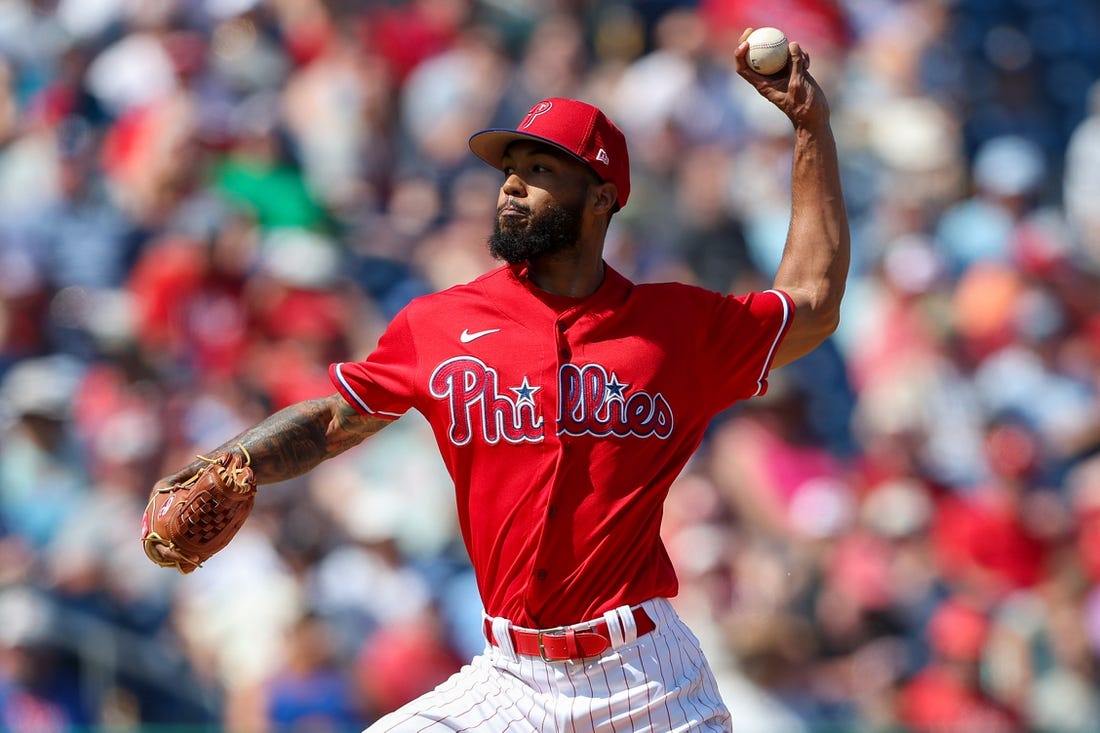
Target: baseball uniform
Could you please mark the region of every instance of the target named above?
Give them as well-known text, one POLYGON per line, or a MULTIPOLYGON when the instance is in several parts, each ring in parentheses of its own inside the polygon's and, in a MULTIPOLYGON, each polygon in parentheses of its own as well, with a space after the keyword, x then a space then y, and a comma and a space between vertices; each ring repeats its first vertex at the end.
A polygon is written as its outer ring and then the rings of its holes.
POLYGON ((375 349, 364 361, 332 364, 329 374, 341 395, 361 413, 395 419, 412 408, 426 415, 455 486, 459 523, 485 606, 486 652, 435 691, 377 722, 370 730, 728 730, 729 721, 699 644, 665 600, 678 594, 676 574, 660 537, 662 506, 670 486, 701 441, 710 419, 737 401, 764 393, 771 360, 793 317, 791 298, 776 289, 733 297, 678 283, 634 284, 607 265, 599 290, 584 299, 550 295, 528 280, 526 265, 507 265, 468 283, 414 300, 394 318, 375 349))

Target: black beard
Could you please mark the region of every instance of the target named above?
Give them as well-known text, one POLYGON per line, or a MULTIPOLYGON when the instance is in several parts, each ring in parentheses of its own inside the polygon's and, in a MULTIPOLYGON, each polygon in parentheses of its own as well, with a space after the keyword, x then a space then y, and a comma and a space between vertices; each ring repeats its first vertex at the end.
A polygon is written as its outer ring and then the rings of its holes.
MULTIPOLYGON (((554 254, 576 246, 580 238, 581 226, 581 207, 567 208, 552 202, 543 212, 530 218, 526 228, 502 230, 499 214, 495 222, 494 229, 488 240, 489 252, 494 258, 513 265, 523 263, 544 255, 554 254)), ((513 208, 519 208, 530 215, 530 210, 512 203, 513 208)))

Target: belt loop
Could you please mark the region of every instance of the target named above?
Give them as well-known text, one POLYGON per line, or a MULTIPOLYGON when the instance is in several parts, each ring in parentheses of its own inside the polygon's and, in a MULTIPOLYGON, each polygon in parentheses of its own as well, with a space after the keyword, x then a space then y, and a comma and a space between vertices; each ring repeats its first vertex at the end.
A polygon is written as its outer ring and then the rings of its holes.
POLYGON ((514 662, 518 661, 518 656, 515 649, 510 631, 511 629, 511 623, 509 619, 503 618, 491 617, 491 625, 492 633, 498 647, 506 656, 509 660, 514 662))
POLYGON ((571 658, 580 658, 584 656, 577 641, 577 632, 574 627, 566 627, 564 634, 567 652, 571 658))
POLYGON ((612 648, 620 648, 626 644, 625 636, 623 626, 618 614, 618 609, 613 609, 605 612, 603 615, 608 631, 608 636, 611 642, 612 648))
POLYGON ((624 644, 630 644, 636 641, 638 637, 638 632, 637 623, 632 608, 626 604, 615 609, 623 630, 624 644))

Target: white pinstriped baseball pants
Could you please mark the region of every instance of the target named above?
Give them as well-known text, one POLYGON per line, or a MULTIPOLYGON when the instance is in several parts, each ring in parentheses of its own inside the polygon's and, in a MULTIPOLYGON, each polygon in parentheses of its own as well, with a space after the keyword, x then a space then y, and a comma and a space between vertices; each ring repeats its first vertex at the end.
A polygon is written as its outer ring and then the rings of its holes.
POLYGON ((654 631, 636 640, 630 628, 622 628, 620 643, 600 656, 576 662, 547 662, 535 657, 514 655, 511 650, 487 644, 485 651, 433 690, 373 723, 364 733, 438 733, 456 731, 535 733, 640 732, 731 731, 730 715, 720 697, 715 679, 697 640, 666 599, 653 599, 642 604, 657 626, 654 631))

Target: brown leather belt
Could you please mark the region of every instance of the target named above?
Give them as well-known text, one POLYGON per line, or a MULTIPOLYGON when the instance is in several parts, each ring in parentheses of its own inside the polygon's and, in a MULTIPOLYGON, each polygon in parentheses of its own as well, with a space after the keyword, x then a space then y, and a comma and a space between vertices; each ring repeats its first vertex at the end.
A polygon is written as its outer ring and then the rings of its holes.
MULTIPOLYGON (((545 661, 575 661, 600 655, 613 646, 606 620, 574 625, 535 630, 511 627, 509 631, 514 649, 518 654, 541 658, 545 661)), ((638 638, 655 630, 656 624, 641 606, 632 609, 638 638)), ((487 638, 492 644, 500 646, 493 634, 491 619, 484 619, 484 632, 487 638)))

